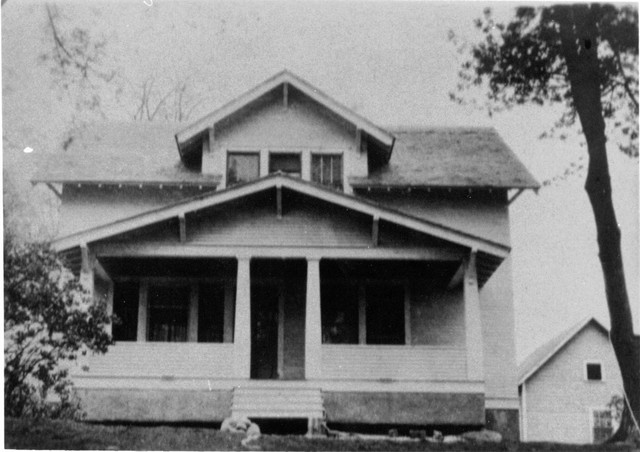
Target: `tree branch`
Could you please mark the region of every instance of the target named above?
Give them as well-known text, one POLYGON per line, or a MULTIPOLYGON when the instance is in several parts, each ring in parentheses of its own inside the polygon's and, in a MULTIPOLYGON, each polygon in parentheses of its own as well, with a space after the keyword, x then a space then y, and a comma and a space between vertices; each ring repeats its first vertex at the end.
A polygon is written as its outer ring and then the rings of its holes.
POLYGON ((614 54, 620 71, 620 73, 623 79, 623 85, 627 94, 634 105, 637 111, 639 107, 638 101, 635 97, 629 85, 629 80, 624 71, 620 54, 619 50, 614 50, 614 54))

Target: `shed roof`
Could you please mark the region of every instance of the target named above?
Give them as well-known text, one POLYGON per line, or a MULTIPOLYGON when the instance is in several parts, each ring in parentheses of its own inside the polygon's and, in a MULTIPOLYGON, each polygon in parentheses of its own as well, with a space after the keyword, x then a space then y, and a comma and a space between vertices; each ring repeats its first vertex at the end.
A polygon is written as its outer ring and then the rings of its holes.
POLYGON ((540 369, 548 361, 560 351, 564 346, 587 326, 592 324, 608 335, 608 330, 599 322, 594 317, 588 317, 575 324, 538 348, 526 358, 518 368, 518 385, 520 385, 528 379, 540 369))
POLYGON ((357 187, 392 187, 396 186, 433 187, 538 188, 539 184, 493 128, 440 127, 430 128, 392 131, 396 138, 395 148, 388 165, 382 167, 365 178, 351 178, 350 183, 357 187))
MULTIPOLYGON (((394 132, 397 137, 394 152, 388 165, 376 171, 366 178, 352 178, 350 182, 359 187, 408 187, 535 188, 539 185, 493 128, 459 128, 434 128, 394 132)), ((87 126, 73 135, 73 139, 64 151, 54 152, 35 176, 32 182, 77 183, 140 183, 217 185, 219 178, 186 168, 176 151, 175 132, 185 126, 180 123, 110 122, 87 126)))

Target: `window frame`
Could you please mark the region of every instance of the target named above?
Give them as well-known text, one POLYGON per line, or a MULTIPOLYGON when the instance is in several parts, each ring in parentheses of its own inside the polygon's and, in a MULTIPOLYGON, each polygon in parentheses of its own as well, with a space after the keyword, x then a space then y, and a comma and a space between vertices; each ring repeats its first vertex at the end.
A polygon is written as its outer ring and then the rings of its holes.
MULTIPOLYGON (((344 190, 345 183, 345 179, 344 175, 345 171, 344 164, 344 153, 338 152, 311 152, 310 159, 310 164, 309 177, 311 182, 316 183, 323 186, 332 188, 338 190, 344 190), (340 173, 339 177, 340 181, 339 186, 334 183, 327 184, 322 182, 322 180, 318 181, 314 180, 314 160, 316 157, 321 159, 326 158, 331 158, 340 157, 340 173)), ((322 167, 322 161, 321 163, 321 169, 322 167)))
MULTIPOLYGON (((347 284, 355 286, 357 292, 358 334, 358 341, 355 343, 333 343, 324 341, 324 331, 323 336, 322 344, 338 346, 345 345, 355 345, 371 347, 386 346, 393 346, 400 347, 412 345, 411 325, 411 294, 409 281, 402 278, 396 278, 382 281, 378 279, 364 278, 359 278, 352 280, 346 280, 330 278, 321 280, 321 284, 347 284), (399 286, 403 294, 403 299, 402 303, 404 327, 404 341, 400 344, 372 344, 367 342, 368 337, 367 322, 367 303, 366 294, 368 286, 399 286)), ((320 326, 324 327, 324 323, 320 326)))
POLYGON ((583 372, 584 380, 591 383, 596 383, 605 381, 604 367, 601 360, 590 359, 584 361, 583 366, 583 372), (600 379, 590 379, 588 376, 588 365, 598 365, 600 368, 600 379))
POLYGON ((114 341, 121 342, 130 342, 132 343, 137 342, 138 338, 137 339, 140 305, 140 301, 141 281, 131 279, 125 280, 115 279, 112 283, 112 288, 110 289, 111 295, 111 310, 112 314, 117 315, 116 308, 116 293, 117 295, 119 285, 135 285, 137 294, 135 305, 135 310, 132 309, 132 313, 135 313, 135 324, 133 330, 134 339, 124 339, 116 338, 116 325, 112 325, 111 332, 114 341))
POLYGON ((298 158, 299 167, 298 176, 292 175, 292 173, 282 171, 282 173, 290 177, 294 177, 298 178, 303 179, 303 160, 301 151, 291 151, 285 150, 279 151, 273 150, 269 150, 268 153, 267 166, 267 170, 268 174, 274 174, 281 170, 272 171, 271 167, 272 161, 272 156, 294 156, 298 158))
POLYGON ((229 187, 249 182, 260 178, 262 169, 261 166, 261 152, 258 150, 249 150, 231 149, 226 151, 226 155, 225 176, 226 186, 229 187), (255 178, 250 180, 230 182, 229 173, 229 166, 232 159, 230 158, 234 156, 253 157, 257 158, 257 174, 255 178))
MULTIPOLYGON (((613 417, 610 409, 606 407, 588 407, 589 421, 591 444, 601 444, 613 435, 615 431, 613 424, 613 417), (611 426, 611 432, 608 437, 603 440, 596 443, 595 432, 596 425, 595 413, 608 413, 611 426)), ((602 426, 598 428, 603 428, 602 426)))
MULTIPOLYGON (((146 323, 147 325, 145 342, 164 343, 186 343, 190 342, 190 324, 191 302, 193 291, 192 285, 187 281, 155 281, 147 284, 147 290, 146 323), (152 303, 151 296, 152 288, 171 288, 175 290, 186 289, 186 308, 179 307, 180 310, 184 310, 186 314, 185 335, 185 340, 171 340, 167 341, 163 340, 152 340, 151 337, 152 330, 151 326, 152 314, 152 303)), ((160 309, 175 310, 176 306, 170 306, 168 307, 163 307, 160 309)))

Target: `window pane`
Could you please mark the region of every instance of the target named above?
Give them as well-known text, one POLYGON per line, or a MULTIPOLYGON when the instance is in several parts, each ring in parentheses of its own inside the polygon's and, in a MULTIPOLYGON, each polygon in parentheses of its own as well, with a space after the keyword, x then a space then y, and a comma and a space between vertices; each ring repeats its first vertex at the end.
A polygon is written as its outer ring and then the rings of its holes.
POLYGON ((270 154, 269 173, 274 173, 279 171, 288 175, 297 177, 301 177, 301 161, 300 154, 289 154, 274 153, 270 154))
POLYGON ((338 155, 312 155, 312 181, 339 189, 342 189, 342 156, 338 155))
POLYGON ((326 283, 321 286, 321 303, 322 333, 323 343, 339 343, 358 344, 358 307, 357 286, 346 284, 326 283))
POLYGON ((607 440, 613 433, 612 418, 610 410, 598 410, 593 412, 593 431, 594 443, 601 443, 607 440))
POLYGON ((198 342, 223 342, 224 324, 224 299, 225 293, 223 284, 200 284, 199 289, 198 318, 198 342))
POLYGON ((138 282, 118 282, 114 282, 113 307, 113 312, 117 317, 118 320, 113 324, 112 333, 114 340, 119 341, 137 341, 137 336, 138 314, 139 292, 139 286, 138 282))
POLYGON ((602 379, 601 365, 597 363, 590 363, 586 364, 587 375, 587 379, 590 380, 596 380, 598 381, 602 379))
POLYGON ((227 185, 232 185, 257 179, 259 176, 259 154, 255 153, 228 153, 227 172, 227 185))
POLYGON ((399 285, 372 285, 366 287, 366 338, 368 344, 405 344, 404 302, 404 288, 399 285))
POLYGON ((190 290, 189 286, 150 286, 148 293, 149 321, 149 341, 172 342, 186 342, 188 321, 190 290))

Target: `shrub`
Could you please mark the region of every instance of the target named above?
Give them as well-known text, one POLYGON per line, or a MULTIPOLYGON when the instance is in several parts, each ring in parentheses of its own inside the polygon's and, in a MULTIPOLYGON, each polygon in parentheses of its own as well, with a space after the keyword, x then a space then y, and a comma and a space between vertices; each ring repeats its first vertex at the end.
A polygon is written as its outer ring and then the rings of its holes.
POLYGON ((77 358, 79 354, 85 355, 89 352, 105 353, 112 340, 105 328, 109 321, 104 300, 96 301, 51 248, 48 244, 42 243, 19 244, 9 239, 4 243, 4 296, 5 416, 22 416, 73 417, 79 414, 79 403, 68 375, 68 368, 77 358))

